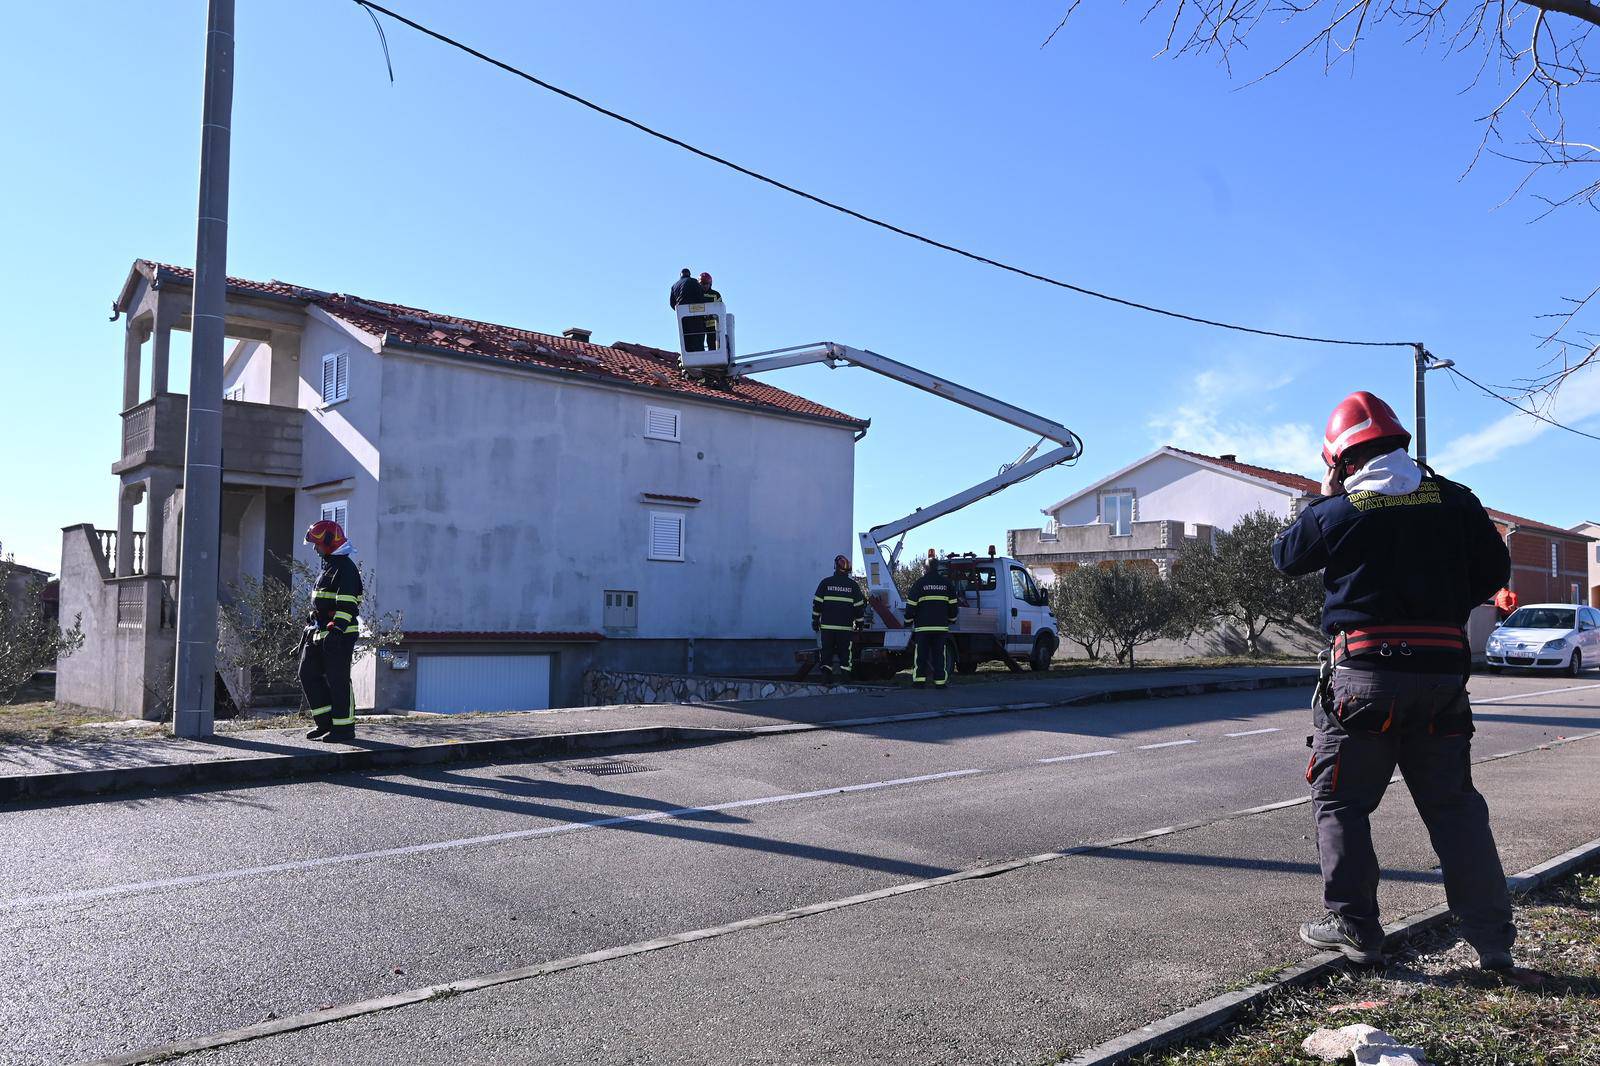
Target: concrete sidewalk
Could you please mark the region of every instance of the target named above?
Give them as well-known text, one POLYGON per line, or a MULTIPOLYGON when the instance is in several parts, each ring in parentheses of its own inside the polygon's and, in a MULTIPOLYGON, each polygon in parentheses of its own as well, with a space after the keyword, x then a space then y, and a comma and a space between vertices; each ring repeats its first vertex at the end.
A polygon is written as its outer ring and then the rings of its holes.
POLYGON ((1122 700, 1178 697, 1223 691, 1247 691, 1314 683, 1314 667, 1267 666, 1060 676, 1036 675, 965 681, 944 692, 891 687, 822 697, 701 704, 625 705, 514 713, 453 716, 386 716, 361 722, 354 744, 325 744, 304 739, 304 724, 288 729, 226 729, 204 742, 146 733, 52 743, 15 744, 0 748, 0 804, 143 790, 228 787, 266 780, 456 762, 486 762, 589 751, 687 743, 711 743, 810 730, 872 725, 898 720, 1038 709, 1122 700))

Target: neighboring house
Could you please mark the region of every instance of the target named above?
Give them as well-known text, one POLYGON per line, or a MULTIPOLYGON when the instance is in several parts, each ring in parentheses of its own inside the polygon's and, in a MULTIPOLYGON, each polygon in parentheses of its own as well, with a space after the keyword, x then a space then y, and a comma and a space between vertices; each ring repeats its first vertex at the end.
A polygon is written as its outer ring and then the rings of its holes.
MULTIPOLYGON (((686 380, 674 353, 634 344, 597 345, 578 328, 555 336, 280 283, 228 279, 227 333, 237 340, 225 365, 220 586, 277 572, 274 557, 316 562, 300 533, 322 516, 342 522, 371 576, 378 610, 403 613, 406 643, 384 663, 368 656, 356 669, 359 706, 448 710, 571 705, 587 668, 734 673, 793 665, 792 651, 808 643, 810 598, 818 572, 851 541, 854 445, 868 424, 769 385, 743 379, 724 385, 686 380)), ((187 397, 167 391, 170 330, 188 330, 192 272, 142 260, 135 263, 115 308, 127 317, 117 531, 71 526, 64 535, 62 612, 83 615, 87 644, 61 674, 61 700, 133 715, 160 715, 170 686, 187 397), (146 529, 135 530, 134 507, 143 498, 146 529)))
MULTIPOLYGON (((1213 530, 1226 530, 1245 515, 1259 508, 1288 520, 1297 516, 1308 501, 1320 495, 1320 484, 1309 477, 1240 462, 1236 455, 1209 456, 1166 446, 1043 510, 1049 521, 1043 528, 1008 531, 1008 553, 1029 567, 1037 579, 1047 582, 1079 566, 1117 561, 1151 567, 1165 574, 1186 541, 1213 536, 1213 530)), ((1591 584, 1588 567, 1594 563, 1591 536, 1488 508, 1489 513, 1509 549, 1513 566, 1510 586, 1523 602, 1575 602, 1591 584)))
POLYGON ((0 582, 0 594, 14 613, 20 613, 34 597, 45 602, 47 616, 50 608, 49 595, 53 583, 49 572, 11 562, 0 567, 3 578, 0 582))
MULTIPOLYGON (((1600 607, 1600 541, 1586 546, 1587 577, 1585 587, 1585 596, 1582 602, 1586 602, 1591 606, 1600 607)), ((1571 527, 1571 532, 1581 534, 1593 538, 1600 538, 1600 523, 1589 521, 1571 527)))

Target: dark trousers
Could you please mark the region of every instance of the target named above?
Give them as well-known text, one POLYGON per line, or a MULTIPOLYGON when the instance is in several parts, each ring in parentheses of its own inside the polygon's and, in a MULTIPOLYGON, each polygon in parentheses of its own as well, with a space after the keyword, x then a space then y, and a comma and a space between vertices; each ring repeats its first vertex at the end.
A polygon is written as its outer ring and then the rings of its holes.
POLYGON ((913 639, 914 649, 913 682, 931 681, 937 687, 945 687, 949 682, 950 666, 946 653, 947 631, 934 631, 920 630, 914 632, 913 639))
POLYGON ((314 634, 304 642, 299 665, 298 678, 311 714, 323 725, 332 725, 335 729, 354 728, 355 713, 351 674, 355 635, 322 631, 320 636, 314 634))
POLYGON ((844 671, 849 672, 853 667, 853 630, 837 630, 824 628, 819 631, 819 667, 829 671, 834 663, 838 663, 844 671))
POLYGON ((1331 709, 1317 708, 1307 780, 1311 785, 1326 909, 1346 918, 1365 942, 1382 940, 1377 900, 1379 869, 1369 825, 1397 766, 1424 821, 1442 868, 1448 904, 1459 920, 1464 938, 1480 952, 1509 950, 1515 938, 1510 901, 1484 798, 1473 786, 1470 767, 1472 716, 1462 675, 1359 670, 1343 667, 1334 671, 1331 709))

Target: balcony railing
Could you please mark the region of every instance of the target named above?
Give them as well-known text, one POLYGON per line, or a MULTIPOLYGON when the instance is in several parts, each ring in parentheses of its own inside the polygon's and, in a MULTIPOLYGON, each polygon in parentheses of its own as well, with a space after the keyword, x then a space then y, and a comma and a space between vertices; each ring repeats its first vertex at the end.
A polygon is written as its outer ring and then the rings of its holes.
MULTIPOLYGON (((96 529, 95 533, 99 540, 102 553, 107 562, 107 577, 116 577, 117 535, 115 530, 96 529)), ((146 532, 136 530, 132 535, 132 574, 142 576, 145 572, 145 544, 146 532)))

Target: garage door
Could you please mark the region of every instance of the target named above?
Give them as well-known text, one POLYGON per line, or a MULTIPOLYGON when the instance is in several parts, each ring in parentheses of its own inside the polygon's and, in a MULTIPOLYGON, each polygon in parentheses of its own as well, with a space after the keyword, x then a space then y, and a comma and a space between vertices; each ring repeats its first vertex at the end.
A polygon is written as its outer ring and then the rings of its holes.
POLYGON ((534 710, 550 708, 550 655, 420 655, 417 660, 416 710, 444 713, 479 711, 534 710))

